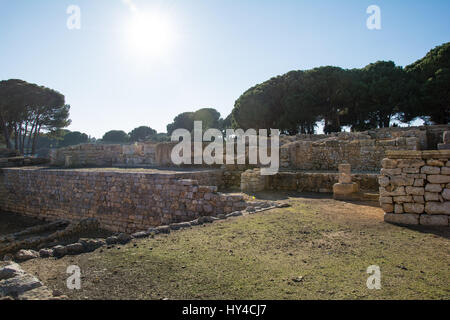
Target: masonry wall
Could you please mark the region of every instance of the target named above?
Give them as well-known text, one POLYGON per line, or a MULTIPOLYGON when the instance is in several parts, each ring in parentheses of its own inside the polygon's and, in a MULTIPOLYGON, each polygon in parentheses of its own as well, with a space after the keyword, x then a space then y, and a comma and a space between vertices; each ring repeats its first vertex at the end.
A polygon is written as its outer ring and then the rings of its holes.
MULTIPOLYGON (((342 132, 329 135, 308 135, 286 136, 280 137, 280 167, 286 169, 312 171, 324 170, 337 172, 339 163, 349 163, 355 172, 379 172, 381 160, 385 157, 387 151, 398 150, 421 150, 436 149, 438 141, 442 141, 443 132, 450 129, 449 125, 402 128, 387 128, 355 133, 342 132)), ((128 167, 143 166, 150 167, 173 166, 171 159, 171 152, 175 143, 138 143, 131 145, 114 145, 88 144, 53 150, 50 155, 52 165, 59 166, 65 165, 77 167, 82 166, 95 166, 104 167, 119 166, 128 167)), ((245 162, 248 164, 248 147, 245 162)), ((209 144, 205 142, 204 147, 209 144)))
MULTIPOLYGON (((300 171, 294 172, 280 172, 272 176, 260 176, 260 169, 250 169, 241 174, 241 191, 254 192, 266 190, 292 191, 305 192, 332 193, 334 184, 338 182, 339 173, 317 172, 304 172, 300 171)), ((378 191, 378 174, 374 173, 354 173, 352 176, 352 181, 358 183, 361 191, 378 191)))
POLYGON ((387 158, 382 160, 381 174, 379 178, 380 204, 386 213, 385 220, 389 222, 409 224, 436 225, 448 226, 450 214, 450 150, 442 150, 438 151, 407 151, 387 152, 387 158))
POLYGON ((89 217, 98 219, 102 228, 114 231, 129 232, 141 231, 153 226, 192 220, 200 216, 215 215, 245 209, 246 205, 241 195, 225 195, 217 192, 217 186, 200 186, 197 180, 189 179, 197 177, 201 180, 207 181, 207 176, 214 172, 192 173, 160 174, 128 172, 119 172, 64 170, 50 170, 7 168, 0 171, 0 209, 48 220, 65 219, 75 221, 89 217))
POLYGON ((450 125, 441 125, 439 126, 428 126, 404 128, 386 128, 369 131, 353 133, 344 132, 327 135, 300 135, 293 137, 283 137, 280 152, 280 159, 281 167, 302 170, 337 170, 340 163, 349 163, 354 171, 379 172, 381 160, 385 157, 387 151, 408 150, 414 151, 419 150, 437 149, 437 141, 442 141, 443 132, 450 129, 450 125))

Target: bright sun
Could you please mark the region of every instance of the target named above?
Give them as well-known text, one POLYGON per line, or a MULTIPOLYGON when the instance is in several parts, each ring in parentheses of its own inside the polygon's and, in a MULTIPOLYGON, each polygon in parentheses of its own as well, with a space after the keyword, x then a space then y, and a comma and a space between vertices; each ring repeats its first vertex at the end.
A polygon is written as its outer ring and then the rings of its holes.
POLYGON ((145 13, 141 12, 134 12, 128 24, 126 36, 129 48, 137 56, 148 58, 163 58, 169 54, 174 44, 175 38, 174 30, 169 17, 164 15, 163 13, 149 12, 145 13))

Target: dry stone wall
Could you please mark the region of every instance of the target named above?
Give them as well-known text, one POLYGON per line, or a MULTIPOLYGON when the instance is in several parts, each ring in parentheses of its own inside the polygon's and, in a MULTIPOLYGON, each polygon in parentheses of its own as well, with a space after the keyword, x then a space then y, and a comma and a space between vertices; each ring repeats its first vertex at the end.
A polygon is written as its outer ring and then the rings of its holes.
MULTIPOLYGON (((275 175, 269 176, 261 176, 259 169, 250 169, 241 174, 241 190, 244 192, 256 192, 266 190, 293 191, 304 192, 332 193, 334 184, 338 182, 340 174, 331 172, 305 172, 301 171, 293 172, 280 172, 275 175)), ((359 188, 363 191, 378 191, 378 174, 374 173, 351 173, 352 181, 358 184, 359 188)))
MULTIPOLYGON (((385 157, 386 151, 399 150, 422 150, 437 149, 438 143, 442 141, 444 132, 450 130, 450 125, 402 128, 387 128, 355 133, 344 132, 327 135, 311 135, 281 136, 280 141, 280 164, 283 169, 314 171, 320 170, 337 171, 339 163, 349 163, 355 172, 379 172, 381 160, 385 157)), ((50 155, 52 165, 73 167, 88 166, 108 167, 115 166, 133 167, 140 166, 154 167, 173 166, 171 159, 171 152, 175 143, 136 143, 131 145, 116 145, 88 144, 53 150, 50 155)), ((248 148, 247 146, 246 160, 248 164, 248 148)), ((204 147, 209 144, 204 143, 204 147)))
POLYGON ((349 163, 354 171, 379 172, 380 164, 388 151, 403 150, 421 150, 436 149, 438 141, 442 141, 443 132, 450 129, 449 124, 439 126, 430 126, 403 128, 387 128, 370 131, 354 133, 345 132, 328 135, 300 135, 292 137, 283 137, 280 152, 280 159, 281 167, 302 170, 338 170, 338 165, 342 163, 349 163))
POLYGON ((379 178, 380 204, 386 213, 384 221, 407 224, 436 225, 448 226, 450 214, 450 150, 441 150, 439 151, 400 151, 387 153, 387 158, 383 159, 381 173, 379 178))
POLYGON ((175 174, 102 171, 94 171, 9 168, 1 170, 0 181, 2 196, 0 200, 0 210, 8 211, 50 220, 66 219, 72 221, 76 221, 86 218, 96 218, 100 223, 100 227, 111 231, 130 232, 146 230, 150 227, 193 220, 201 216, 209 216, 228 213, 246 208, 246 204, 241 195, 226 195, 217 192, 217 186, 204 186, 192 178, 198 177, 200 181, 206 181, 219 172, 173 173, 175 174))

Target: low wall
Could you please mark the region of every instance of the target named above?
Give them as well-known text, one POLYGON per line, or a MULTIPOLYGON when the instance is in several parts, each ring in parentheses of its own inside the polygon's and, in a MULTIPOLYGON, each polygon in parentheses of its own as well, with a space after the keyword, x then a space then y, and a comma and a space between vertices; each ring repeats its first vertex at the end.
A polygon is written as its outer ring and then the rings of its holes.
POLYGON ((127 167, 140 166, 171 166, 171 150, 175 144, 171 143, 137 143, 131 145, 109 144, 85 144, 58 149, 51 150, 50 155, 50 163, 55 166, 62 166, 67 165, 67 160, 70 166, 76 167, 85 166, 93 166, 102 167, 123 166, 127 167))
POLYGON ((441 150, 439 151, 400 151, 387 153, 387 158, 383 159, 381 173, 379 178, 380 204, 386 213, 384 221, 406 224, 437 225, 448 226, 450 214, 450 150, 441 150))
POLYGON ((153 226, 193 220, 200 216, 222 214, 244 209, 246 205, 241 195, 225 195, 217 192, 217 186, 201 186, 198 181, 188 178, 196 178, 204 182, 211 182, 222 175, 222 171, 213 171, 178 173, 158 173, 120 172, 97 170, 61 170, 30 168, 9 168, 0 170, 0 209, 48 220, 65 219, 75 221, 85 218, 97 218, 101 227, 111 231, 130 232, 141 231, 153 226))
POLYGON ((439 126, 430 126, 399 128, 386 128, 369 131, 351 133, 345 132, 328 135, 301 135, 290 137, 283 137, 280 152, 280 163, 282 168, 312 171, 317 170, 330 170, 337 171, 339 163, 349 163, 355 171, 377 172, 381 169, 380 164, 388 151, 403 150, 426 150, 431 148, 436 149, 438 141, 442 141, 443 132, 450 130, 450 125, 441 125, 439 126))
MULTIPOLYGON (((255 192, 265 190, 296 191, 301 192, 333 193, 333 185, 338 182, 339 173, 317 172, 304 172, 300 171, 294 172, 280 172, 272 176, 261 176, 258 169, 244 171, 241 177, 241 190, 247 192, 255 192)), ((352 173, 352 181, 358 183, 362 191, 378 191, 378 174, 372 173, 352 173)))
MULTIPOLYGON (((280 166, 285 169, 309 171, 337 171, 340 163, 349 163, 356 172, 379 172, 381 160, 385 158, 386 152, 394 150, 421 150, 436 149, 438 142, 442 141, 443 132, 450 130, 450 125, 400 128, 385 128, 362 132, 344 132, 327 135, 312 135, 280 136, 280 166)), ((69 147, 50 151, 51 165, 64 166, 68 160, 68 166, 78 167, 83 166, 112 167, 112 166, 129 167, 143 166, 152 167, 173 166, 171 159, 171 152, 175 143, 138 143, 130 145, 116 145, 88 144, 69 147)), ((246 147, 246 163, 248 164, 248 152, 250 148, 246 147)), ((206 147, 209 143, 204 143, 202 147, 206 147)), ((193 167, 202 167, 200 164, 193 167)))

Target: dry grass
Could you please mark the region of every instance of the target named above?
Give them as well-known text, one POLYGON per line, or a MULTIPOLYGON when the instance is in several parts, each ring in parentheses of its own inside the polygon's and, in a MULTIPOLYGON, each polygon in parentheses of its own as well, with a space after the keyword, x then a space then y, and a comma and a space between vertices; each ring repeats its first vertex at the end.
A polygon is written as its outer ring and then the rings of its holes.
POLYGON ((65 257, 59 260, 43 259, 29 261, 23 264, 23 268, 38 275, 49 287, 60 290, 73 299, 317 299, 450 299, 449 238, 449 228, 414 229, 386 224, 382 221, 382 210, 367 203, 347 203, 324 198, 308 198, 296 195, 276 194, 262 194, 262 198, 284 198, 292 207, 232 219, 135 242, 73 257, 65 257), (80 265, 82 272, 82 291, 68 291, 65 286, 67 265, 80 265), (382 274, 382 290, 368 290, 366 286, 367 275, 366 270, 369 265, 380 265, 382 274))

